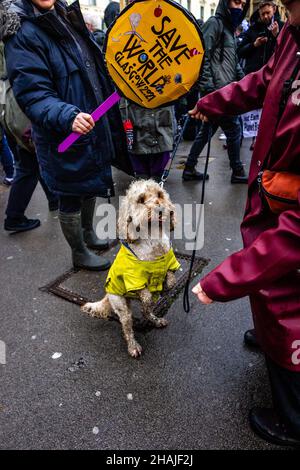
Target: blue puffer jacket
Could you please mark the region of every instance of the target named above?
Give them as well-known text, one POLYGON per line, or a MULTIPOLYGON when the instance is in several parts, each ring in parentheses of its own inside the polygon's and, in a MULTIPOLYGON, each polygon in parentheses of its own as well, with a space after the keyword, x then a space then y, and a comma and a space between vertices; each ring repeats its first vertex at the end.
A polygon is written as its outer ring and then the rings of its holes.
MULTIPOLYGON (((10 12, 17 13, 21 21, 21 26, 15 34, 5 40, 5 51, 8 74, 16 98, 21 108, 32 122, 33 134, 42 175, 50 188, 60 194, 77 195, 91 194, 106 196, 113 193, 113 186, 111 174, 111 164, 132 175, 132 171, 127 152, 125 136, 118 107, 114 107, 108 114, 112 139, 106 139, 104 123, 100 120, 89 134, 80 138, 69 150, 62 154, 57 151, 58 144, 70 133, 73 120, 80 111, 90 113, 100 104, 89 75, 88 64, 84 63, 73 36, 61 23, 53 10, 37 15, 30 0, 19 0, 11 5, 10 12)), ((88 42, 94 53, 97 71, 100 78, 103 97, 107 98, 114 90, 107 74, 100 49, 85 26, 78 0, 69 7, 59 0, 55 4, 57 10, 64 9, 71 24, 88 42)))

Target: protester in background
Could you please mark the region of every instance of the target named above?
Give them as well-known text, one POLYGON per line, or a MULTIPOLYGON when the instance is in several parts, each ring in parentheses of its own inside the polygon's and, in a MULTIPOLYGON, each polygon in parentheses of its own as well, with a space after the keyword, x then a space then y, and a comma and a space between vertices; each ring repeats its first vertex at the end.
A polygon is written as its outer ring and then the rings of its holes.
MULTIPOLYGON (((280 18, 276 4, 272 0, 260 2, 257 12, 256 10, 250 18, 251 25, 246 32, 241 35, 238 47, 238 54, 243 64, 245 74, 257 71, 267 63, 274 51, 277 38, 284 24, 280 18)), ((255 143, 255 136, 249 149, 253 151, 255 143)))
MULTIPOLYGON (((194 103, 198 100, 200 96, 199 91, 199 84, 193 87, 192 91, 191 91, 183 97, 177 100, 174 106, 175 112, 176 121, 180 127, 183 125, 184 119, 189 110, 192 108, 194 103)), ((189 119, 185 126, 185 130, 183 134, 183 140, 194 141, 196 136, 200 129, 201 123, 195 120, 189 119)), ((196 20, 201 31, 204 24, 203 20, 199 18, 196 20)))
POLYGON ((49 189, 40 174, 38 162, 34 149, 29 151, 24 147, 17 144, 11 136, 10 139, 10 144, 13 150, 15 158, 15 173, 8 199, 6 210, 6 218, 4 222, 4 230, 14 233, 28 231, 39 227, 41 223, 39 219, 31 219, 26 217, 25 213, 30 202, 38 182, 41 184, 47 198, 49 211, 54 211, 58 210, 58 198, 56 194, 49 189))
POLYGON ((105 32, 99 28, 100 21, 95 13, 91 12, 83 11, 83 15, 87 29, 93 34, 95 40, 102 50, 104 44, 105 38, 105 32))
POLYGON ((48 187, 59 195, 59 219, 64 236, 72 251, 73 266, 94 270, 104 270, 110 268, 110 262, 87 248, 105 249, 109 246, 106 241, 98 239, 93 229, 93 219, 96 200, 96 196, 108 197, 114 194, 111 167, 112 162, 119 168, 132 173, 126 146, 125 134, 122 130, 122 122, 118 107, 112 108, 96 125, 90 113, 113 92, 98 45, 94 41, 84 22, 78 0, 69 6, 60 0, 20 0, 10 5, 9 14, 17 16, 21 26, 6 30, 5 51, 8 75, 17 101, 32 123, 33 137, 42 174, 48 187), (63 153, 58 153, 58 146, 72 131, 83 135, 71 148, 63 153))
MULTIPOLYGON (((238 83, 234 83, 200 100, 190 114, 202 120, 214 119, 225 114, 243 113, 263 106, 261 122, 250 168, 248 198, 242 231, 245 248, 233 254, 203 278, 193 291, 202 303, 208 304, 214 301, 226 302, 250 295, 255 329, 245 333, 245 344, 260 347, 264 351, 273 395, 273 409, 255 408, 251 410, 249 417, 252 428, 263 439, 278 445, 300 447, 300 296, 299 292, 300 274, 300 190, 298 182, 298 202, 279 213, 274 213, 263 199, 257 180, 263 168, 275 171, 278 178, 282 172, 290 172, 290 185, 297 187, 296 179, 300 173, 300 134, 299 103, 296 95, 300 77, 300 1, 285 0, 281 2, 290 10, 290 19, 280 35, 275 53, 264 67, 258 71, 248 75, 238 83)), ((286 194, 290 188, 278 184, 277 193, 286 194)))
POLYGON ((271 0, 269 1, 264 1, 259 4, 258 10, 254 12, 250 20, 251 24, 247 31, 243 32, 238 45, 238 54, 240 58, 245 60, 244 70, 245 74, 257 71, 265 65, 273 54, 276 44, 276 40, 284 24, 280 18, 276 4, 271 0))
MULTIPOLYGON (((247 12, 249 5, 249 0, 220 0, 219 4, 216 11, 216 15, 212 17, 203 25, 202 30, 206 48, 204 65, 202 76, 200 82, 200 95, 204 96, 225 85, 232 82, 243 78, 244 74, 239 64, 237 53, 235 33, 236 28, 241 24, 247 12)), ((191 148, 182 177, 184 181, 198 180, 199 181, 203 179, 203 174, 195 170, 198 158, 208 141, 210 130, 213 136, 219 127, 224 131, 227 139, 228 155, 232 172, 231 183, 247 183, 247 178, 240 157, 240 149, 241 129, 239 118, 235 116, 226 115, 221 117, 213 123, 204 123, 201 127, 191 148)))
POLYGON ((129 103, 127 99, 122 110, 123 120, 129 119, 133 127, 133 145, 130 154, 135 176, 139 178, 152 178, 159 182, 163 172, 170 158, 170 153, 173 149, 174 135, 174 121, 175 119, 173 107, 165 107, 153 109, 149 109, 143 108, 133 103, 129 103))
MULTIPOLYGON (((6 66, 4 56, 3 44, 1 41, 0 46, 0 83, 2 91, 2 102, 0 106, 0 121, 6 134, 4 134, 4 147, 7 141, 7 152, 11 149, 13 153, 15 161, 15 173, 8 199, 6 211, 6 218, 4 222, 4 229, 11 232, 22 232, 34 229, 40 226, 40 219, 29 219, 24 215, 39 180, 47 198, 49 210, 54 211, 58 209, 58 197, 49 189, 41 176, 34 146, 32 142, 31 133, 31 123, 21 110, 15 99, 12 88, 7 77, 6 66)), ((4 10, 0 10, 0 15, 2 12, 4 19, 6 14, 4 10)), ((13 168, 10 168, 10 174, 13 174, 13 168)))
POLYGON ((107 5, 107 6, 104 11, 104 22, 107 28, 111 25, 111 24, 116 18, 120 13, 120 5, 118 2, 112 1, 107 5))

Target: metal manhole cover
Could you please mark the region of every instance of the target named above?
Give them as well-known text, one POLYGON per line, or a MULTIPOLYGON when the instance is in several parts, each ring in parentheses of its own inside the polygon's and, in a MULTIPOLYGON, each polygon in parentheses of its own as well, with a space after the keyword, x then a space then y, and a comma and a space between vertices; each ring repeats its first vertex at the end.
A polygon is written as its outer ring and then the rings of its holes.
MULTIPOLYGON (((80 306, 87 302, 93 302, 101 299, 105 295, 104 287, 107 271, 103 272, 97 272, 78 269, 71 269, 48 284, 40 288, 41 291, 50 293, 80 306)), ((174 249, 177 258, 182 267, 175 273, 177 282, 174 288, 164 293, 156 304, 154 310, 155 315, 162 317, 168 310, 183 289, 187 279, 190 264, 191 256, 184 253, 179 252, 174 249)), ((148 321, 144 320, 140 311, 140 302, 133 300, 132 307, 134 322, 134 328, 139 329, 152 328, 153 326, 148 321)), ((193 276, 200 274, 209 261, 209 260, 200 257, 196 257, 193 267, 193 276)), ((115 241, 103 255, 112 262, 114 259, 119 249, 119 244, 115 241)), ((111 320, 118 320, 117 315, 111 315, 111 320)))

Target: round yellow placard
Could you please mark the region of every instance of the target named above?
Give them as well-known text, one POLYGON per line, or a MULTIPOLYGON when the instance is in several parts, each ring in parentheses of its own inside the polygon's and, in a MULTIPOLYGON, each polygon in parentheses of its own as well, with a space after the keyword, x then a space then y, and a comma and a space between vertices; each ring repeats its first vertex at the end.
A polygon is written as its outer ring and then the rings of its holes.
POLYGON ((195 18, 186 10, 171 0, 136 0, 125 8, 112 25, 107 34, 105 48, 106 63, 110 74, 119 91, 127 98, 139 105, 148 108, 154 108, 171 103, 190 91, 199 78, 201 71, 204 55, 204 49, 202 36, 195 18))

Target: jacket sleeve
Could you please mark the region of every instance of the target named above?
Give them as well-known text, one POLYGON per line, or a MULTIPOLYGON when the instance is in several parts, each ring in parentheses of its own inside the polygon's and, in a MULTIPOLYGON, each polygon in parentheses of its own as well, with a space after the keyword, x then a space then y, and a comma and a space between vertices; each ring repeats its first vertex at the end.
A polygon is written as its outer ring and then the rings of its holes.
POLYGON ((24 37, 21 30, 7 42, 5 46, 5 53, 8 76, 13 89, 14 95, 20 107, 31 122, 37 124, 47 130, 54 130, 64 133, 70 132, 73 120, 80 111, 78 108, 61 100, 56 91, 53 76, 53 71, 51 71, 44 49, 37 36, 36 39, 24 37))
POLYGON ((267 89, 273 72, 274 64, 274 56, 272 56, 268 63, 263 68, 256 72, 246 75, 243 79, 238 82, 234 82, 214 92, 198 101, 197 106, 198 110, 209 118, 215 118, 224 115, 239 115, 255 109, 261 108, 263 104, 267 89))
MULTIPOLYGON (((271 283, 283 277, 288 273, 300 268, 300 209, 298 210, 289 210, 284 212, 279 216, 277 227, 263 232, 257 238, 250 246, 230 256, 209 274, 200 281, 204 291, 211 299, 221 301, 227 301, 247 296, 267 287, 271 283)), ((297 197, 300 204, 300 191, 297 197)))
POLYGON ((236 77, 238 81, 244 78, 245 76, 245 74, 240 64, 239 63, 238 61, 237 64, 236 77))
POLYGON ((215 90, 216 88, 213 78, 213 73, 211 65, 211 58, 214 52, 215 48, 218 43, 220 37, 219 24, 217 20, 213 17, 212 17, 206 21, 203 26, 202 29, 205 47, 205 52, 204 63, 200 82, 199 82, 201 94, 205 95, 215 90))

